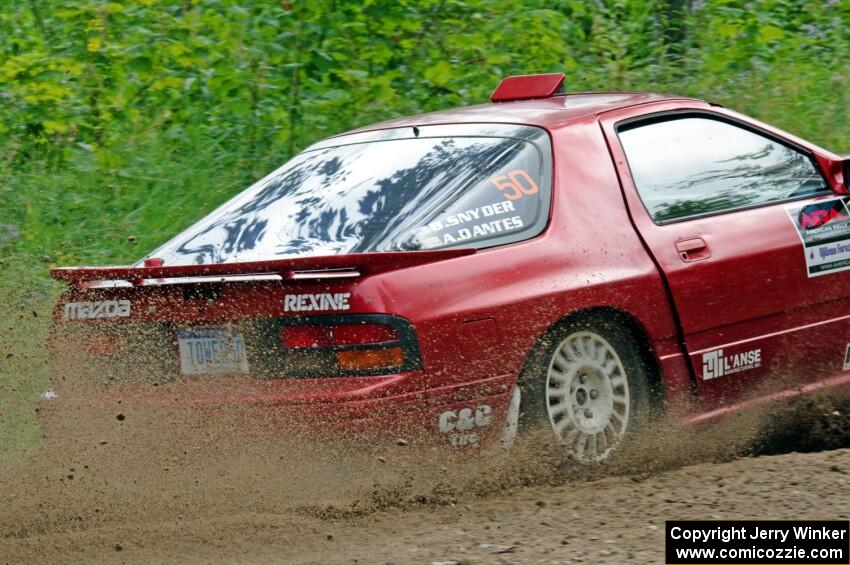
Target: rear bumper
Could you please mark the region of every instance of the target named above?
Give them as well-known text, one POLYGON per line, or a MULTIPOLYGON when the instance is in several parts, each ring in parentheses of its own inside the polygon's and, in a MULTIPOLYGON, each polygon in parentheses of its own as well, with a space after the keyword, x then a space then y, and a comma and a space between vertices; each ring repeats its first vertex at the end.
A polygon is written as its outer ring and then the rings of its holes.
POLYGON ((285 394, 286 380, 273 383, 251 383, 250 387, 238 387, 239 394, 223 394, 221 390, 201 391, 202 382, 186 387, 168 385, 136 387, 97 387, 89 391, 65 394, 60 390, 55 398, 40 400, 39 413, 50 435, 62 430, 61 418, 67 411, 91 420, 94 430, 98 421, 113 426, 120 415, 120 426, 130 427, 139 422, 155 418, 159 424, 170 424, 182 428, 225 429, 236 434, 295 434, 317 439, 335 439, 365 436, 378 440, 404 439, 412 444, 447 447, 474 447, 495 443, 501 435, 515 375, 507 374, 474 381, 394 394, 390 385, 371 390, 371 394, 360 396, 352 391, 342 394, 313 396, 285 394))

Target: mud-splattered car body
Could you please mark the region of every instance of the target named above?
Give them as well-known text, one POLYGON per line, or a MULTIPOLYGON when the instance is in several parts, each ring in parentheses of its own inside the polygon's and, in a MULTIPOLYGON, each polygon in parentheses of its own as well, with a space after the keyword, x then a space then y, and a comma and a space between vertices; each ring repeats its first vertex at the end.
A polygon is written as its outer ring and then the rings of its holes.
MULTIPOLYGON (((259 182, 249 199, 231 202, 135 266, 55 269, 52 276, 69 283, 55 311, 59 379, 105 363, 127 403, 136 395, 213 406, 231 404, 260 414, 289 413, 300 423, 342 430, 377 429, 400 435, 422 431, 446 445, 467 446, 496 439, 503 431, 515 386, 536 343, 559 321, 581 312, 615 313, 631 323, 654 379, 655 401, 677 409, 690 421, 705 421, 747 404, 850 381, 846 356, 850 339, 850 273, 837 263, 816 274, 806 256, 844 238, 822 239, 805 248, 806 229, 834 225, 842 235, 846 212, 841 158, 755 120, 697 99, 636 93, 554 94, 564 77, 545 75, 505 80, 489 104, 398 119, 328 139, 307 150, 308 157, 370 144, 386 148, 364 159, 380 170, 347 209, 344 193, 313 203, 309 195, 334 191, 335 176, 360 157, 334 155, 315 165, 325 179, 278 211, 273 203, 299 189, 282 189, 280 171, 259 182), (641 165, 657 125, 700 119, 734 128, 789 151, 803 189, 766 202, 751 194, 741 205, 725 206, 733 189, 673 206, 655 192, 665 179, 652 177, 669 146, 658 145, 655 164, 641 165), (419 194, 459 178, 472 179, 451 198, 434 204, 419 194), (392 144, 419 147, 415 165, 392 168, 392 144), (447 172, 433 172, 441 157, 461 164, 447 172), (383 223, 366 225, 376 210, 389 210, 383 223), (810 215, 828 207, 840 216, 810 215), (254 253, 271 237, 276 244, 254 253), (168 391, 180 384, 180 399, 168 391), (365 246, 364 232, 377 235, 365 246), (249 209, 265 199, 269 207, 249 209), (388 188, 409 187, 394 195, 388 188)), ((741 152, 740 163, 759 184, 758 155, 741 152)), ((696 146, 726 143, 710 132, 696 146)), ((712 186, 683 173, 684 185, 712 186)), ((360 191, 363 178, 349 185, 360 191)))

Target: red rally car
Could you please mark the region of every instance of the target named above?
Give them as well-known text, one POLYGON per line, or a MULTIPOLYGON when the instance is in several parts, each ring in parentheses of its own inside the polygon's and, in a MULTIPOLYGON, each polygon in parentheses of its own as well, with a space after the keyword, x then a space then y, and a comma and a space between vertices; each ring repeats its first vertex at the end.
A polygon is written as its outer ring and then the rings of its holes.
MULTIPOLYGON (((196 405, 234 405, 260 414, 289 413, 301 424, 332 430, 381 429, 393 434, 422 433, 450 447, 511 440, 516 433, 542 425, 579 462, 603 462, 657 414, 674 410, 687 423, 707 422, 750 405, 850 383, 850 168, 844 159, 766 124, 699 99, 640 93, 563 93, 563 74, 506 77, 487 104, 398 119, 320 140, 133 266, 58 268, 51 275, 69 284, 55 310, 55 369, 65 381, 91 376, 111 382, 104 389, 156 394, 196 405)), ((50 391, 44 403, 62 402, 62 393, 50 391)))

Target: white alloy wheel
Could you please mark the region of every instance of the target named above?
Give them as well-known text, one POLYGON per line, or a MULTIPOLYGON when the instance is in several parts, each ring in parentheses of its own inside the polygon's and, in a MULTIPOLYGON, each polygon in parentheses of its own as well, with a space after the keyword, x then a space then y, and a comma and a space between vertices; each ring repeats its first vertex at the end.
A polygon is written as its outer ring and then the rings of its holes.
POLYGON ((578 331, 570 335, 558 345, 549 364, 546 380, 546 408, 549 421, 557 437, 567 447, 578 462, 589 464, 603 461, 617 448, 626 433, 629 421, 630 394, 627 378, 621 359, 613 347, 602 336, 590 331, 578 331))

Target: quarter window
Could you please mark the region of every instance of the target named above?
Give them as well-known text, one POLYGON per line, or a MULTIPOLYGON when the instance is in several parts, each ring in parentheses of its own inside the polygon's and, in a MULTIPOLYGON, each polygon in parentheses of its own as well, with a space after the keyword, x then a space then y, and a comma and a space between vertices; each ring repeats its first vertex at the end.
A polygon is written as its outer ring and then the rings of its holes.
POLYGON ((636 126, 620 131, 619 136, 625 152, 633 179, 641 199, 655 222, 660 224, 687 218, 785 201, 819 193, 829 189, 810 156, 764 136, 720 120, 701 117, 686 117, 636 126))

